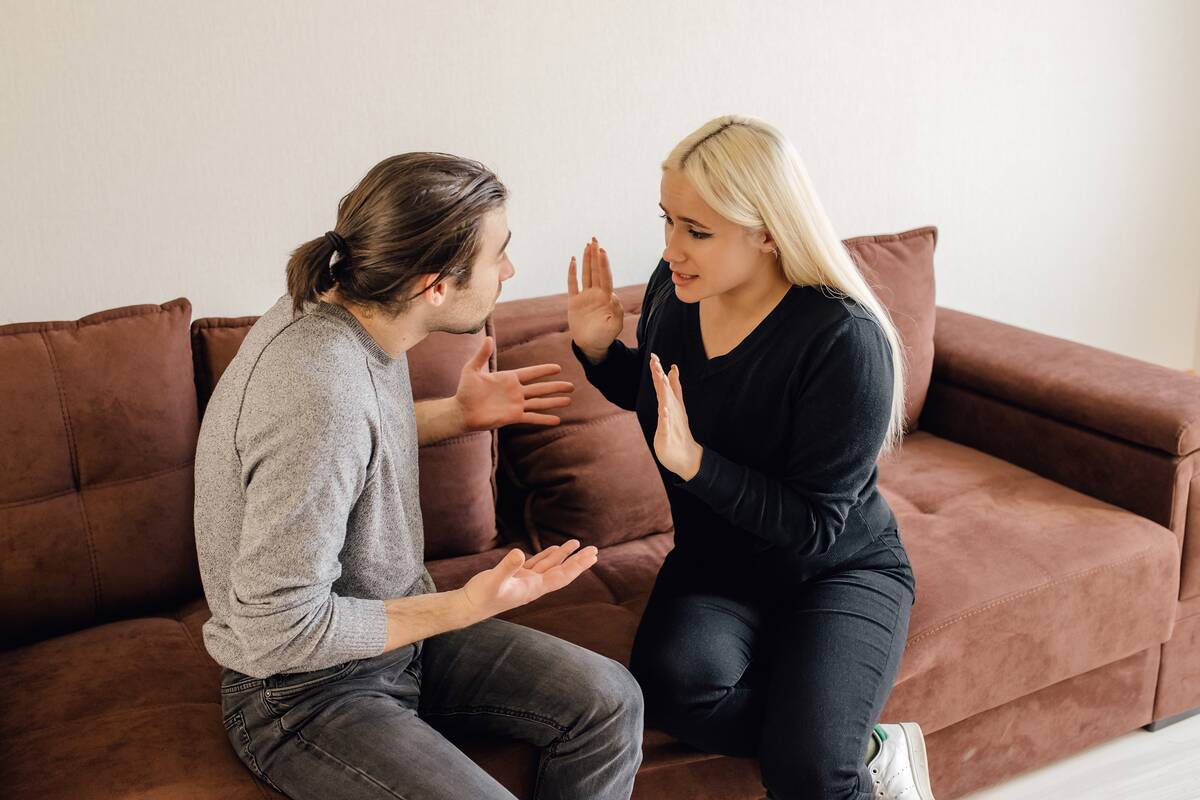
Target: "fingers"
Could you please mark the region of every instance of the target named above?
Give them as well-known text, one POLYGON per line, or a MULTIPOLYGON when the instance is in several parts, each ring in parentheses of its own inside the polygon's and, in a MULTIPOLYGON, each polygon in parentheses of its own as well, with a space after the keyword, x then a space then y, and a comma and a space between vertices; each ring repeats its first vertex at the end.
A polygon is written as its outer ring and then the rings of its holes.
POLYGON ((548 425, 552 426, 560 424, 561 420, 556 416, 531 412, 525 412, 517 422, 521 424, 548 425))
POLYGON ((602 289, 607 293, 611 294, 613 282, 611 271, 606 251, 600 247, 598 260, 599 268, 599 277, 602 289))
POLYGON ((466 368, 478 371, 485 369, 486 367, 494 345, 494 339, 490 336, 486 336, 475 354, 467 363, 466 368))
POLYGON ((524 385, 525 398, 539 397, 552 394, 567 393, 573 392, 575 387, 573 383, 566 381, 553 381, 524 385))
POLYGON ((571 298, 579 293, 579 288, 577 280, 576 259, 572 255, 568 269, 568 294, 571 298))
POLYGON ((658 400, 659 413, 660 417, 666 414, 666 396, 668 389, 663 371, 659 360, 657 354, 651 353, 650 364, 652 379, 658 400))
POLYGON ((520 382, 526 383, 561 372, 562 368, 560 364, 549 363, 520 368, 513 371, 520 382))
POLYGON ((593 286, 593 247, 595 240, 593 236, 593 240, 585 246, 583 269, 583 290, 585 291, 593 286))
POLYGON ((571 403, 571 397, 555 397, 527 399, 524 405, 525 411, 542 411, 556 408, 565 407, 571 403))
POLYGON ((538 565, 542 565, 560 549, 561 545, 552 545, 543 549, 536 554, 527 559, 524 564, 524 568, 540 572, 545 570, 545 566, 541 569, 537 569, 538 565))
POLYGON ((536 572, 543 573, 560 564, 581 545, 579 539, 572 539, 560 545, 553 545, 538 553, 534 558, 526 562, 526 566, 536 572))
POLYGON ((561 564, 547 570, 543 577, 543 588, 548 592, 563 588, 596 563, 598 556, 597 547, 589 545, 561 564))
POLYGON ((515 574, 523 565, 525 558, 524 552, 519 549, 514 549, 509 551, 501 561, 494 568, 501 578, 507 578, 515 574))
POLYGON ((671 388, 682 405, 683 399, 683 392, 680 377, 680 372, 677 364, 674 364, 669 375, 671 388))

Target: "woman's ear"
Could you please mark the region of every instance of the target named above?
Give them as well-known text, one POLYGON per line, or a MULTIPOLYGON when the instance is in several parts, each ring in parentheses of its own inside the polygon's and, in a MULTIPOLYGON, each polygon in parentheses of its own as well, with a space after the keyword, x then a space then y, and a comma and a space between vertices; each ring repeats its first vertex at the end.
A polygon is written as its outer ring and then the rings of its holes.
POLYGON ((773 256, 778 253, 778 247, 768 230, 765 227, 753 233, 755 246, 763 253, 773 256))

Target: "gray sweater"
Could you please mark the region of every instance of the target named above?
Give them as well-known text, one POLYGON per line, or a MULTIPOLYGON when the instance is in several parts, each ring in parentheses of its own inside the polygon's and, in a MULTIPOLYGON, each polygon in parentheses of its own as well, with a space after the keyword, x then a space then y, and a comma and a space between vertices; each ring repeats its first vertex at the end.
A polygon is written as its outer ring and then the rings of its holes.
POLYGON ((194 524, 203 587, 212 616, 202 627, 206 650, 221 665, 254 677, 314 670, 383 653, 387 638, 384 599, 437 591, 423 559, 423 526, 419 500, 417 431, 406 355, 391 359, 347 310, 329 303, 309 304, 294 319, 290 297, 285 295, 255 323, 217 385, 203 418, 196 454, 194 524))

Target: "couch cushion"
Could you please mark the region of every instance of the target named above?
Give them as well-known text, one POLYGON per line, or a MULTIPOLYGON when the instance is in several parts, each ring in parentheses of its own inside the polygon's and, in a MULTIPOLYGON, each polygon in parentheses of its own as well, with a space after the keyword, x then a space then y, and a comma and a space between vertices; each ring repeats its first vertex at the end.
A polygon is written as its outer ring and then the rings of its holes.
MULTIPOLYGON (((425 551, 427 560, 485 551, 497 544, 495 471, 497 440, 495 431, 475 432, 419 448, 420 493, 425 532, 425 551)), ((490 320, 484 331, 474 334, 454 335, 440 332, 432 334, 407 353, 414 401, 454 395, 462 367, 477 350, 484 337, 493 333, 490 320)), ((203 318, 192 324, 192 334, 198 401, 203 410, 213 389, 257 317, 203 318)), ((496 370, 496 357, 493 352, 489 368, 496 370)))
MULTIPOLYGON (((570 346, 570 334, 566 331, 543 334, 523 343, 499 351, 500 369, 515 369, 548 362, 562 365, 563 372, 551 377, 574 383, 570 405, 556 411, 561 423, 555 426, 515 425, 500 430, 501 467, 524 497, 523 526, 536 550, 577 537, 583 544, 601 547, 672 529, 671 512, 657 467, 634 414, 611 404, 587 379, 570 346)), ((635 346, 638 314, 626 314, 621 340, 635 346)))
POLYGON ((932 225, 895 234, 863 236, 844 240, 844 245, 886 309, 898 331, 906 354, 908 372, 905 383, 905 431, 916 432, 931 380, 933 357, 933 337, 936 315, 935 282, 933 260, 937 239, 937 228, 932 225))
POLYGON ((1060 681, 1160 644, 1170 637, 1179 577, 1178 542, 1169 529, 981 452, 922 431, 907 435, 901 450, 880 461, 879 488, 896 513, 900 535, 913 565, 917 597, 910 622, 909 641, 888 706, 894 719, 918 719, 930 732, 1060 681))
POLYGON ((93 314, 76 321, 13 324, 0 327, 0 409, 0 549, 0 645, 9 645, 177 604, 201 592, 192 531, 192 474, 197 418, 188 329, 191 305, 183 297, 164 304, 131 306, 93 314))

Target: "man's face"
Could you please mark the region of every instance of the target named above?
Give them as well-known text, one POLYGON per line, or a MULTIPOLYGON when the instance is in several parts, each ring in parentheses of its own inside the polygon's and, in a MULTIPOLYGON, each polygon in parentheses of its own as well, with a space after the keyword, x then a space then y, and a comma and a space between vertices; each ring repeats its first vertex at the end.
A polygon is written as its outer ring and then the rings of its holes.
POLYGON ((447 280, 446 299, 430 317, 431 329, 456 333, 473 333, 482 329, 488 316, 492 313, 501 291, 502 283, 516 273, 507 253, 507 246, 510 236, 505 208, 502 206, 486 214, 481 221, 480 234, 481 243, 472 266, 470 281, 462 286, 454 286, 452 280, 447 280))

